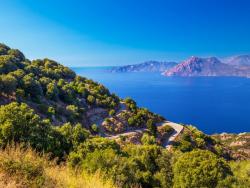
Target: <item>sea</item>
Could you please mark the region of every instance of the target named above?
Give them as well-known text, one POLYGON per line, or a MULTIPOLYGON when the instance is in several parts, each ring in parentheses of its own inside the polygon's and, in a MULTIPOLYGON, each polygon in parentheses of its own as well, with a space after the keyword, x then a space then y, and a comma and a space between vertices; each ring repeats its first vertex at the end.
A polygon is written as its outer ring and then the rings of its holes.
POLYGON ((147 108, 151 111, 159 114, 163 116, 168 120, 179 123, 195 126, 207 134, 222 133, 235 133, 250 132, 250 78, 222 77, 166 77, 158 73, 112 73, 109 71, 110 67, 78 67, 76 68, 72 68, 77 74, 88 78, 100 83, 107 87, 110 91, 122 98, 131 97, 136 101, 138 106, 147 108))

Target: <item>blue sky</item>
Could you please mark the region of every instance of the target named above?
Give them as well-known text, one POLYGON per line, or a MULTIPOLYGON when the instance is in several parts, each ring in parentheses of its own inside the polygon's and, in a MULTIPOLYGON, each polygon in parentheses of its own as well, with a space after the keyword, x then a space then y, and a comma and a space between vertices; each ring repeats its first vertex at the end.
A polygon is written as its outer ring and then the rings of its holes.
POLYGON ((0 41, 14 48, 21 49, 27 57, 31 59, 48 57, 56 60, 68 66, 86 66, 131 64, 141 62, 147 60, 172 60, 179 61, 187 58, 192 55, 201 56, 217 56, 221 57, 233 55, 250 53, 250 0, 136 0, 72 0, 68 1, 58 0, 2 0, 0 4, 0 41))

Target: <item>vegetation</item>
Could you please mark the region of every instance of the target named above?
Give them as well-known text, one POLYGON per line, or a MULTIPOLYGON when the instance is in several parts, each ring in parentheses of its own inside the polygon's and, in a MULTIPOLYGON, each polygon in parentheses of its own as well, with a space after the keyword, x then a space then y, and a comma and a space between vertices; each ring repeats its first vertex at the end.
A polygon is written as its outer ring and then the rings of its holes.
POLYGON ((120 146, 114 141, 108 140, 101 138, 96 138, 90 140, 79 146, 76 152, 72 152, 69 157, 69 162, 72 167, 77 167, 85 170, 90 173, 96 172, 98 169, 105 174, 105 177, 111 178, 118 185, 122 187, 130 187, 134 185, 139 185, 143 187, 171 187, 172 183, 172 171, 170 161, 170 154, 160 147, 155 145, 129 145, 124 148, 120 148, 120 146))
POLYGON ((97 172, 91 175, 86 172, 82 171, 81 173, 74 171, 66 166, 68 164, 63 164, 59 166, 52 161, 47 160, 47 156, 41 156, 34 151, 30 148, 23 149, 22 147, 18 146, 7 146, 6 148, 0 151, 0 187, 17 187, 21 188, 30 187, 45 187, 52 188, 57 187, 62 188, 75 187, 83 187, 90 188, 94 187, 99 188, 111 188, 115 187, 110 179, 104 180, 102 176, 97 172))
POLYGON ((194 150, 194 151, 183 154, 177 161, 174 166, 174 187, 209 187, 213 188, 217 186, 219 182, 224 180, 227 176, 232 175, 229 165, 222 159, 217 157, 216 155, 209 151, 198 150, 194 150))
MULTIPOLYGON (((162 127, 162 131, 157 130, 156 124, 164 120, 161 116, 155 114, 144 108, 139 108, 133 100, 129 98, 122 101, 126 106, 126 110, 118 111, 121 101, 116 95, 110 93, 104 86, 86 78, 78 76, 71 70, 49 59, 29 61, 20 51, 11 49, 5 45, 0 44, 0 150, 0 187, 116 187, 215 187, 249 187, 249 160, 241 163, 227 162, 223 159, 224 147, 217 141, 193 127, 185 127, 184 132, 179 136, 173 151, 169 151, 158 144, 158 136, 169 135, 173 131, 169 126, 162 127), (135 129, 147 127, 148 131, 140 137, 141 145, 129 144, 119 144, 115 140, 99 137, 98 134, 102 135, 103 128, 93 120, 97 112, 101 111, 108 124, 115 122, 125 128, 135 129)), ((110 132, 115 130, 110 128, 110 132)))
POLYGON ((101 107, 108 110, 113 109, 118 105, 120 99, 116 95, 112 94, 102 85, 80 76, 76 76, 74 72, 67 68, 50 59, 36 60, 31 61, 25 58, 25 57, 20 51, 11 49, 5 45, 0 44, 1 53, 0 54, 0 94, 8 100, 14 100, 21 102, 28 103, 30 107, 34 109, 45 117, 48 118, 55 123, 64 123, 68 122, 79 123, 87 122, 86 110, 96 107, 101 107), (51 115, 55 115, 53 119, 51 115))
POLYGON ((231 134, 228 134, 224 133, 222 134, 218 134, 212 135, 212 137, 229 150, 230 150, 230 157, 236 160, 250 160, 250 133, 231 134))
POLYGON ((146 124, 146 126, 152 135, 156 136, 156 130, 157 132, 156 124, 163 121, 164 119, 164 118, 160 116, 149 111, 148 109, 144 108, 138 108, 135 101, 134 101, 130 98, 126 98, 124 101, 129 110, 130 116, 128 119, 128 124, 133 127, 144 127, 146 124))
POLYGON ((246 161, 231 161, 230 164, 232 170, 235 177, 234 181, 232 181, 230 182, 232 187, 250 187, 250 178, 249 180, 250 172, 250 161, 248 160, 244 160, 246 161))

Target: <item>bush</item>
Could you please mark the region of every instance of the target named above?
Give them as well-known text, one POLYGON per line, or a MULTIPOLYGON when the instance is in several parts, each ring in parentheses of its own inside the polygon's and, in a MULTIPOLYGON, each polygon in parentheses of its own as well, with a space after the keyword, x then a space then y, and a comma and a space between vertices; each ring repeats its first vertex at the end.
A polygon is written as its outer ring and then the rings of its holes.
POLYGON ((154 124, 152 119, 149 119, 146 124, 147 127, 150 133, 154 136, 156 136, 157 132, 157 128, 155 124, 154 124))
POLYGON ((99 129, 97 125, 95 124, 94 123, 91 127, 92 130, 96 133, 100 132, 99 131, 99 129))
POLYGON ((9 146, 0 152, 0 169, 1 173, 0 184, 1 187, 32 187, 37 188, 42 187, 46 187, 50 188, 55 187, 65 188, 72 187, 85 187, 89 188, 93 187, 102 188, 114 188, 113 182, 107 178, 105 179, 97 172, 93 174, 90 174, 85 171, 79 173, 72 169, 68 168, 67 164, 56 165, 53 161, 49 161, 48 157, 39 154, 30 148, 23 149, 19 146, 15 147, 9 146))
POLYGON ((67 150, 72 150, 70 149, 76 148, 88 138, 90 134, 90 132, 82 127, 80 124, 77 124, 74 126, 69 123, 67 123, 57 128, 58 131, 63 135, 66 140, 68 148, 67 150))
POLYGON ((95 102, 95 97, 91 95, 90 94, 87 98, 87 102, 90 104, 94 104, 95 102))
POLYGON ((59 91, 55 83, 49 83, 47 86, 47 90, 46 95, 49 99, 57 100, 59 91))
POLYGON ((16 78, 10 75, 0 75, 0 92, 2 92, 6 94, 12 94, 15 90, 16 92, 17 82, 16 78))
POLYGON ((39 116, 35 114, 33 110, 29 108, 26 104, 22 103, 20 104, 14 102, 7 105, 0 106, 0 146, 4 148, 7 144, 12 142, 17 143, 21 143, 28 144, 32 147, 38 151, 42 151, 53 154, 53 156, 62 157, 66 153, 70 151, 64 148, 69 148, 68 147, 64 137, 60 133, 53 129, 49 121, 45 120, 41 120, 39 116))
POLYGON ((74 105, 68 105, 66 108, 66 109, 70 114, 70 118, 72 122, 75 118, 79 118, 79 114, 80 115, 78 111, 79 111, 78 107, 74 105))
POLYGON ((109 111, 109 115, 112 116, 115 114, 115 110, 113 109, 109 111))
POLYGON ((156 140, 154 136, 151 136, 146 133, 144 133, 141 139, 142 144, 147 145, 151 145, 156 144, 156 140))
POLYGON ((55 113, 55 108, 53 107, 49 107, 47 111, 47 112, 50 117, 54 116, 56 112, 55 113))
POLYGON ((0 151, 0 170, 3 175, 1 178, 8 180, 7 182, 15 182, 15 184, 18 184, 23 186, 24 187, 42 187, 47 186, 52 184, 52 180, 48 177, 46 176, 45 169, 45 161, 38 156, 35 152, 30 149, 21 149, 18 145, 17 147, 11 146, 9 146, 3 150, 0 151))
POLYGON ((208 187, 215 188, 219 182, 224 180, 227 176, 232 175, 231 169, 230 168, 223 159, 217 157, 216 155, 209 151, 203 150, 194 150, 194 151, 186 153, 179 157, 177 161, 174 165, 174 187, 208 187))

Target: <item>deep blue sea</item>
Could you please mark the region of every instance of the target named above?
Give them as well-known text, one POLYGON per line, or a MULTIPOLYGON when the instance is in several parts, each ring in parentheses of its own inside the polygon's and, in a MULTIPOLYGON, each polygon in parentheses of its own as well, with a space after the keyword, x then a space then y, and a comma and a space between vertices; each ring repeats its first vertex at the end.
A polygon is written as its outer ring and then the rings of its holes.
POLYGON ((72 68, 78 74, 94 80, 105 85, 112 92, 123 98, 128 97, 132 97, 140 107, 145 107, 152 111, 162 115, 167 119, 175 122, 194 125, 207 134, 227 132, 231 133, 250 132, 250 79, 245 78, 217 77, 201 77, 191 78, 165 77, 157 73, 111 73, 106 70, 106 68, 72 68))

